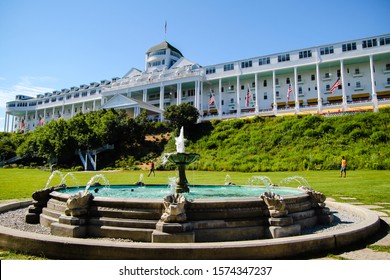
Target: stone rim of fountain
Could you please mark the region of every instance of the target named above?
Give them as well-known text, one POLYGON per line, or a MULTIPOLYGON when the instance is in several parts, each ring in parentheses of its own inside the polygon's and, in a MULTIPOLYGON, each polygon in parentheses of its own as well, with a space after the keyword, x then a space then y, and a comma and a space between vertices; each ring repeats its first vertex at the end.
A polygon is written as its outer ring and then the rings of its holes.
MULTIPOLYGON (((241 241, 194 243, 130 243, 105 240, 83 239, 54 236, 21 231, 0 226, 0 238, 2 247, 37 255, 44 255, 49 258, 58 259, 100 259, 104 260, 113 259, 221 259, 279 259, 295 257, 308 254, 315 254, 321 252, 330 252, 358 242, 364 240, 378 231, 380 226, 380 219, 373 211, 353 205, 328 201, 327 204, 337 209, 343 209, 365 218, 362 222, 345 228, 329 232, 273 239, 241 241)), ((31 199, 26 201, 14 202, 0 206, 0 213, 24 207, 32 203, 31 199)))

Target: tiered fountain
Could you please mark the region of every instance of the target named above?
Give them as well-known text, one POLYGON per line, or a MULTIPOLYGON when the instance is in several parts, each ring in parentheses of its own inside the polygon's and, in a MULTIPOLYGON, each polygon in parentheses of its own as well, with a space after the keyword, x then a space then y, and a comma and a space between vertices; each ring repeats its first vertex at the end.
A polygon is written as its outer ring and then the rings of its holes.
POLYGON ((168 156, 168 160, 173 163, 177 165, 179 174, 179 176, 176 182, 176 193, 187 193, 190 191, 188 185, 188 181, 185 172, 186 166, 195 161, 199 158, 199 154, 193 153, 185 153, 185 148, 184 129, 185 128, 181 127, 179 137, 175 137, 176 145, 176 153, 171 154, 168 156))

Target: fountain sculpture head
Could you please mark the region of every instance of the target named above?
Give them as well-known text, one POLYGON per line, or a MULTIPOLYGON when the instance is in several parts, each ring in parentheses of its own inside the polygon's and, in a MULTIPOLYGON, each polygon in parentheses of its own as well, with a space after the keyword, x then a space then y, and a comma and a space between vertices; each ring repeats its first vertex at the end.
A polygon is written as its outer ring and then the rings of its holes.
POLYGON ((185 173, 185 166, 193 162, 199 158, 199 154, 193 153, 185 153, 185 148, 184 129, 185 128, 181 127, 179 137, 175 137, 176 145, 176 153, 171 154, 167 157, 169 161, 176 164, 178 168, 179 173, 179 177, 176 182, 175 193, 182 193, 189 192, 188 182, 185 173))

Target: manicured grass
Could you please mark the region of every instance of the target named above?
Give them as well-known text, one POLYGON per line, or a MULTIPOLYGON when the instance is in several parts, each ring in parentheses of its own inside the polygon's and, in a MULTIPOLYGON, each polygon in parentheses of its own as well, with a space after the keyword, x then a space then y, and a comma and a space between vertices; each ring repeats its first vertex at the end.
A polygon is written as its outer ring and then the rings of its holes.
MULTIPOLYGON (((193 171, 190 165, 186 173, 188 181, 192 184, 224 184, 226 176, 229 175, 232 182, 238 185, 248 185, 252 176, 268 176, 273 184, 278 184, 284 179, 288 177, 297 176, 303 177, 312 188, 323 193, 327 196, 340 200, 340 197, 353 197, 358 201, 366 204, 383 203, 390 203, 390 171, 376 171, 368 170, 348 171, 347 178, 340 178, 338 170, 332 171, 314 171, 292 172, 266 172, 252 173, 230 172, 198 171, 193 171)), ((36 190, 44 188, 51 174, 49 171, 45 171, 34 169, 0 169, 0 200, 31 198, 31 194, 36 190)), ((167 184, 170 177, 176 177, 176 171, 156 171, 156 176, 147 177, 148 171, 144 170, 142 171, 109 171, 87 172, 72 172, 73 176, 68 175, 66 182, 68 186, 78 185, 83 186, 96 174, 103 174, 107 179, 111 185, 118 184, 132 184, 140 180, 140 175, 142 174, 144 184, 167 184)), ((58 185, 61 179, 60 175, 55 175, 50 182, 50 186, 58 185)), ((293 187, 297 187, 299 184, 295 179, 286 186, 293 187)), ((382 204, 383 207, 390 209, 390 204, 382 204)), ((67 174, 67 171, 62 171, 63 176, 67 174)))

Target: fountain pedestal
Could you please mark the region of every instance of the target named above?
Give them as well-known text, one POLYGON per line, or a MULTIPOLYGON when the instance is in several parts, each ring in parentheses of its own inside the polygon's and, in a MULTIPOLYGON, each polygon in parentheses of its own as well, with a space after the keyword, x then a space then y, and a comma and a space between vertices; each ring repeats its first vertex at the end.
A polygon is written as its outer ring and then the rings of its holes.
POLYGON ((179 177, 176 181, 176 193, 188 193, 189 191, 188 182, 185 171, 187 165, 193 162, 199 158, 199 154, 191 153, 175 153, 170 155, 169 154, 168 160, 171 162, 176 164, 178 168, 179 173, 179 177))

